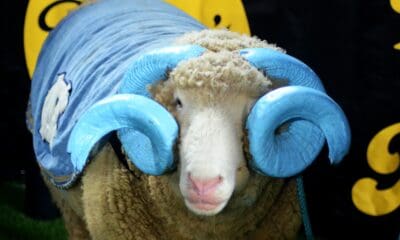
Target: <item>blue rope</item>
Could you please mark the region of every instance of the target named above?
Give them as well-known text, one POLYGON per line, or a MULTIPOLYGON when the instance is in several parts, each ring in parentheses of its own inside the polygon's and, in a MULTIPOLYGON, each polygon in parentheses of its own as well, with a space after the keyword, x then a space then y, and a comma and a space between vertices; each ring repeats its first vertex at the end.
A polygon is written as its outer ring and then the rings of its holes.
POLYGON ((312 231, 311 223, 310 222, 310 218, 308 214, 306 199, 304 188, 304 185, 302 176, 298 176, 296 179, 297 187, 297 191, 300 207, 303 223, 305 231, 305 235, 307 240, 312 240, 314 239, 312 231))

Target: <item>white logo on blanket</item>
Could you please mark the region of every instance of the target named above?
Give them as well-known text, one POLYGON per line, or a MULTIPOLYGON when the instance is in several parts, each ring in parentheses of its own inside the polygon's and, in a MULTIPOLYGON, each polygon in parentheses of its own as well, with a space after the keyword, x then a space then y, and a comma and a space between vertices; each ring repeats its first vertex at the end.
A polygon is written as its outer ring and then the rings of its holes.
POLYGON ((65 81, 65 73, 61 73, 63 74, 58 75, 56 83, 52 86, 47 95, 42 109, 41 126, 39 131, 43 139, 44 139, 50 144, 50 148, 52 147, 54 138, 57 133, 57 124, 59 117, 64 111, 68 103, 70 93, 71 85, 65 81))

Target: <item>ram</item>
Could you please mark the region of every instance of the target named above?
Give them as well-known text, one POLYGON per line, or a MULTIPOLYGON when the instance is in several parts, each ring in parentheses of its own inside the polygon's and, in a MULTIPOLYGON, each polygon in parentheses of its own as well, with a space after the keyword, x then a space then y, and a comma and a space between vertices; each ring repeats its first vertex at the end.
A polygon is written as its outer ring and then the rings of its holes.
POLYGON ((302 62, 288 55, 280 48, 259 39, 223 30, 207 30, 199 23, 174 7, 160 1, 104 0, 89 4, 73 12, 52 31, 43 47, 32 81, 28 122, 33 136, 35 153, 43 175, 55 201, 62 211, 70 239, 290 239, 295 237, 301 225, 300 209, 296 193, 296 182, 291 177, 300 173, 316 158, 326 139, 330 149, 330 161, 338 163, 348 151, 350 140, 349 128, 342 110, 325 92, 316 74, 302 62))

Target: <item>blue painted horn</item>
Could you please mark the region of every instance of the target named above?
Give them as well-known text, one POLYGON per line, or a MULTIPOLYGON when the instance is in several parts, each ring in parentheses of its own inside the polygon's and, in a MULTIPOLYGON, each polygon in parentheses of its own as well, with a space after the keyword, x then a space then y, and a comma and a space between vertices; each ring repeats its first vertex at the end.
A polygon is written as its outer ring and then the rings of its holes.
POLYGON ((288 177, 298 174, 313 162, 321 150, 326 139, 329 149, 329 156, 331 163, 339 163, 349 149, 351 136, 350 129, 346 118, 340 107, 327 95, 317 75, 304 63, 286 54, 270 49, 254 49, 241 49, 240 54, 252 64, 270 78, 276 80, 286 80, 289 86, 276 89, 261 97, 254 105, 248 117, 246 125, 248 132, 250 152, 252 156, 251 167, 265 175, 276 177, 288 177), (287 125, 280 131, 279 129, 283 124, 287 125))
MULTIPOLYGON (((339 161, 348 150, 350 139, 350 131, 345 117, 339 106, 323 92, 323 87, 315 73, 303 63, 285 54, 268 49, 244 49, 239 53, 256 67, 265 72, 270 78, 287 80, 290 85, 299 85, 277 89, 259 99, 253 108, 247 120, 247 127, 249 132, 250 150, 253 157, 252 166, 257 170, 269 176, 282 177, 291 176, 303 170, 312 162, 323 146, 325 134, 331 151, 330 155, 332 163, 339 161), (276 129, 283 123, 290 123, 287 130, 278 135, 276 129)), ((206 50, 198 46, 184 46, 160 49, 145 54, 136 60, 126 73, 122 82, 119 93, 96 104, 82 116, 74 128, 69 141, 68 150, 71 154, 71 158, 74 165, 80 171, 86 164, 91 150, 99 140, 112 131, 117 130, 126 154, 141 171, 154 175, 159 175, 173 168, 174 163, 173 146, 178 134, 178 127, 173 117, 159 104, 148 98, 150 95, 146 89, 148 85, 167 78, 167 72, 175 67, 181 61, 201 55, 206 50)))
POLYGON ((181 61, 201 55, 206 50, 200 46, 189 46, 169 47, 146 53, 140 57, 129 67, 122 81, 118 94, 107 98, 93 105, 86 113, 82 115, 72 131, 68 144, 68 150, 71 154, 71 159, 75 168, 81 171, 85 167, 92 149, 101 139, 109 133, 116 130, 126 153, 130 160, 144 173, 155 175, 160 175, 174 167, 174 160, 173 149, 178 133, 178 126, 172 115, 159 104, 149 98, 149 94, 146 88, 148 85, 167 78, 167 72, 175 67, 181 61))

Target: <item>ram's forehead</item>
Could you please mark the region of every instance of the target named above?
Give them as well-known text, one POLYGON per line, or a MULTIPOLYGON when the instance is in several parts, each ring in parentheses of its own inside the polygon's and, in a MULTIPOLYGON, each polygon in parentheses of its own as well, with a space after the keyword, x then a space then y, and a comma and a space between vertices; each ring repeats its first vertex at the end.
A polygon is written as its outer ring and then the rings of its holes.
POLYGON ((217 52, 225 50, 228 51, 236 51, 245 48, 270 48, 279 51, 284 52, 284 50, 278 47, 274 44, 269 43, 254 36, 248 36, 222 29, 203 29, 205 30, 192 32, 187 33, 176 39, 175 43, 178 45, 185 45, 190 44, 202 46, 210 51, 217 52))
POLYGON ((269 90, 272 84, 272 82, 259 71, 252 66, 237 53, 235 52, 222 51, 217 53, 213 52, 208 52, 197 58, 194 58, 180 63, 170 74, 171 83, 178 89, 199 89, 206 90, 211 96, 215 96, 221 94, 225 95, 231 92, 236 94, 241 93, 247 94, 251 96, 257 96, 269 90))

